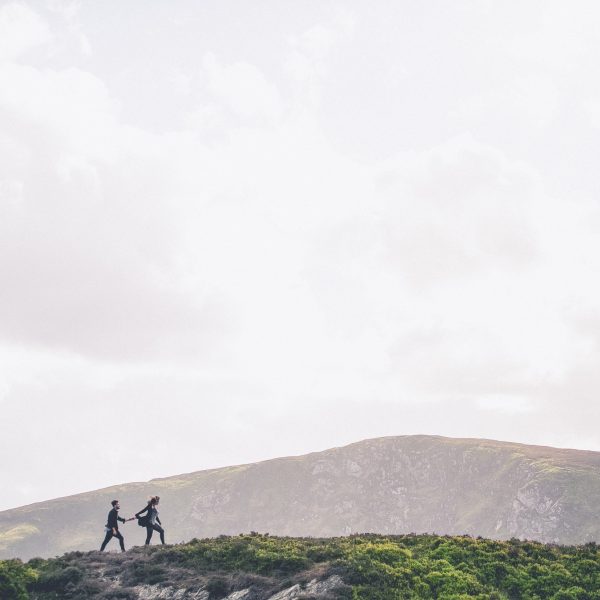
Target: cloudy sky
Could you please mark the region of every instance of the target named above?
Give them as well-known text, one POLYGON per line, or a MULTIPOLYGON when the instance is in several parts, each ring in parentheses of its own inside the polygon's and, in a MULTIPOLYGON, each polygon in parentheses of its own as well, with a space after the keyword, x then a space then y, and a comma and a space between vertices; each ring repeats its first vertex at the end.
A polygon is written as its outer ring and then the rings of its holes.
POLYGON ((600 169, 600 39, 596 32, 600 9, 596 2, 417 1, 211 0, 0 1, 0 476, 3 492, 0 509, 113 484, 321 449, 375 436, 419 433, 489 438, 600 450, 600 169))

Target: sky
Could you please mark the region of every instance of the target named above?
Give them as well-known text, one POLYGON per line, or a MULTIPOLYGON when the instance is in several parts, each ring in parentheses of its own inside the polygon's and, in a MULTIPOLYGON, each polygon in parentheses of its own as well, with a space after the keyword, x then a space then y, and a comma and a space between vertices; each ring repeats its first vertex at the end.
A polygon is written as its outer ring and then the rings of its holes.
POLYGON ((459 0, 454 2, 290 0, 105 0, 101 2, 0 0, 0 479, 0 510, 115 484, 319 450, 384 435, 433 434, 600 450, 600 169, 600 47, 598 2, 459 0))

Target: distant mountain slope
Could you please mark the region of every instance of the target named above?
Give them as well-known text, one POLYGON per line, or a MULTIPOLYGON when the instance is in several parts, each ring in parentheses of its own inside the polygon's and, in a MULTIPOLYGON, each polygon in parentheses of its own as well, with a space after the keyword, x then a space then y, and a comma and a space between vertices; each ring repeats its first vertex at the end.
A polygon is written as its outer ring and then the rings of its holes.
MULTIPOLYGON (((581 543, 600 538, 600 452, 558 449, 476 439, 455 439, 432 436, 403 436, 368 440, 322 452, 188 474, 142 483, 131 483, 0 512, 0 558, 13 557, 52 556, 71 550, 97 549, 103 536, 103 527, 110 500, 117 496, 121 501, 123 515, 129 516, 142 507, 150 494, 161 495, 161 515, 169 542, 254 531, 291 536, 336 536, 355 532, 468 534, 503 539, 514 537, 561 543, 581 543)), ((145 531, 132 522, 122 527, 127 546, 143 544, 145 531)))

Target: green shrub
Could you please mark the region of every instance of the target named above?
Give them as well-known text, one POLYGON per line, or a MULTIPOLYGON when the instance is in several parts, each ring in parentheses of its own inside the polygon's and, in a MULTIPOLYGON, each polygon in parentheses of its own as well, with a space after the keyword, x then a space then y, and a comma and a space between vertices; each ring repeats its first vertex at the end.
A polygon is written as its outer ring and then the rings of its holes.
POLYGON ((60 564, 56 564, 50 563, 49 566, 40 571, 39 577, 31 586, 34 590, 48 592, 63 592, 68 586, 73 587, 82 580, 85 574, 81 568, 76 566, 64 566, 60 564))
MULTIPOLYGON (((512 540, 504 542, 480 538, 425 535, 386 536, 367 534, 328 539, 284 538, 255 534, 250 535, 198 540, 185 544, 129 552, 125 555, 69 554, 61 558, 48 560, 34 559, 24 566, 18 561, 3 569, 11 575, 10 586, 20 585, 21 595, 28 589, 34 592, 37 600, 98 597, 109 584, 99 578, 97 569, 101 563, 104 577, 120 577, 124 587, 142 584, 155 584, 205 587, 213 600, 218 600, 234 590, 252 586, 263 595, 318 577, 339 574, 349 587, 339 592, 343 597, 358 600, 436 599, 443 600, 600 600, 600 555, 598 546, 564 547, 512 540)), ((113 598, 127 598, 130 591, 124 590, 110 592, 113 598)), ((11 591, 0 594, 0 598, 27 598, 11 591)), ((5 573, 0 579, 4 586, 9 579, 5 573)))
POLYGON ((0 563, 0 597, 3 600, 27 600, 29 596, 26 588, 33 583, 37 578, 37 572, 29 566, 25 566, 20 560, 2 560, 0 563))
POLYGON ((585 590, 579 587, 571 587, 571 588, 559 591, 552 595, 551 600, 587 600, 591 597, 585 590))
POLYGON ((169 578, 168 571, 165 566, 149 561, 142 560, 142 561, 130 563, 122 575, 122 581, 125 586, 134 586, 140 584, 152 585, 166 583, 169 578))

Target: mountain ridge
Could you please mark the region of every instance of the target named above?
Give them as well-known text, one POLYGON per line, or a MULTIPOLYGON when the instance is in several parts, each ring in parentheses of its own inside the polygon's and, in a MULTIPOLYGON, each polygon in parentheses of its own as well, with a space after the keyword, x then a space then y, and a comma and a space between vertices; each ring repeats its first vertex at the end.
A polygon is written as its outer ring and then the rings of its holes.
POLYGON ((571 452, 583 454, 596 457, 600 467, 600 451, 588 450, 569 447, 559 447, 500 440, 488 438, 460 437, 458 438, 433 434, 408 434, 406 435, 398 435, 380 436, 336 446, 322 450, 313 451, 303 454, 293 454, 259 460, 255 462, 240 463, 184 472, 173 475, 152 478, 147 480, 143 480, 117 483, 92 490, 83 491, 38 501, 27 504, 0 510, 0 514, 11 511, 18 510, 85 495, 119 489, 123 486, 144 486, 157 482, 195 475, 199 473, 209 473, 226 469, 242 468, 277 461, 308 457, 326 452, 349 448, 366 442, 402 438, 417 438, 436 439, 455 442, 471 442, 483 445, 489 444, 507 446, 514 446, 520 449, 534 449, 545 450, 559 454, 571 452))
MULTIPOLYGON (((481 535, 497 539, 526 538, 559 543, 584 543, 600 537, 600 511, 594 505, 600 497, 600 452, 529 445, 484 439, 420 435, 375 438, 321 451, 152 479, 146 482, 125 483, 32 504, 0 512, 0 557, 50 556, 64 551, 92 549, 98 545, 101 528, 112 497, 119 497, 125 517, 140 509, 149 494, 162 496, 161 515, 170 541, 180 541, 194 537, 260 531, 280 535, 334 536, 366 531, 385 534, 428 533, 481 535)), ((123 529, 127 543, 141 543, 143 530, 130 524, 123 529)))

